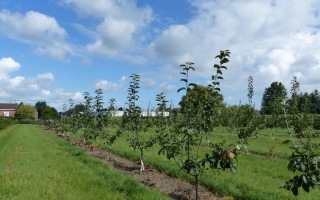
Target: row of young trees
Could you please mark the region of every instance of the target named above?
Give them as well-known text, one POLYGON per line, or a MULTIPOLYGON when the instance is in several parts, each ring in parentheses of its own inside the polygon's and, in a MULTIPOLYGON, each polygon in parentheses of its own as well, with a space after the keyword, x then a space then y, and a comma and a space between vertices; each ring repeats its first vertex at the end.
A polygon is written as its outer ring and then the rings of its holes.
MULTIPOLYGON (((132 74, 127 92, 128 107, 121 118, 114 117, 114 109, 115 99, 110 99, 108 109, 103 109, 103 98, 101 89, 96 90, 94 98, 88 92, 84 93, 85 100, 83 113, 79 116, 71 99, 69 102, 72 118, 64 118, 45 124, 56 132, 70 137, 78 132, 81 134, 83 145, 91 139, 93 148, 98 138, 106 144, 109 150, 118 137, 127 137, 128 145, 140 153, 141 174, 144 169, 144 151, 155 144, 159 144, 159 155, 165 155, 169 160, 173 160, 181 170, 194 177, 196 188, 196 199, 199 199, 199 177, 205 169, 222 170, 230 169, 232 173, 236 173, 238 153, 247 151, 248 140, 253 136, 258 136, 260 129, 265 127, 269 122, 265 116, 256 114, 253 106, 252 99, 254 93, 253 86, 253 77, 248 77, 248 103, 242 105, 226 107, 223 103, 223 97, 220 93, 220 82, 223 78, 223 70, 228 69, 225 65, 229 60, 230 53, 227 49, 216 56, 221 62, 214 65, 214 73, 212 77, 212 83, 207 86, 203 86, 190 82, 189 75, 195 69, 191 61, 181 65, 181 71, 183 86, 177 92, 185 92, 179 104, 181 108, 178 113, 172 113, 167 117, 163 114, 167 107, 167 101, 163 93, 156 95, 157 107, 157 115, 153 117, 143 117, 141 108, 136 103, 139 98, 140 78, 139 74, 132 74), (210 141, 210 135, 214 133, 214 128, 222 124, 232 133, 236 133, 239 139, 235 144, 217 143, 210 141)), ((312 141, 314 131, 307 120, 307 114, 299 111, 299 83, 295 77, 292 79, 291 99, 282 98, 278 115, 282 115, 283 124, 288 129, 288 136, 292 143, 294 150, 288 165, 288 169, 300 173, 286 183, 284 188, 292 191, 294 195, 298 195, 298 189, 302 187, 305 191, 309 192, 309 188, 315 188, 320 180, 320 171, 318 167, 320 155, 317 149, 320 145, 312 141), (286 116, 290 108, 291 116, 286 116)), ((276 115, 270 118, 279 121, 276 115)))
MULTIPOLYGON (((144 170, 144 151, 156 144, 160 144, 159 155, 163 154, 170 160, 174 160, 181 170, 194 177, 196 186, 196 199, 199 199, 199 177, 205 169, 230 169, 232 173, 236 173, 237 161, 237 155, 243 143, 246 142, 252 129, 250 121, 252 118, 246 118, 247 125, 241 126, 241 140, 236 144, 214 143, 210 141, 210 137, 220 117, 221 113, 223 99, 219 87, 222 76, 222 72, 228 68, 224 65, 229 62, 230 51, 222 51, 216 57, 221 61, 214 65, 215 72, 212 76, 212 83, 205 87, 194 83, 189 83, 189 73, 194 70, 193 63, 188 63, 181 65, 183 78, 181 80, 186 86, 181 88, 177 92, 186 91, 180 103, 181 108, 179 113, 172 113, 167 117, 164 113, 167 107, 167 100, 162 92, 155 97, 157 102, 156 117, 142 117, 142 108, 136 104, 139 98, 139 88, 140 77, 137 73, 129 77, 131 81, 127 90, 128 107, 121 118, 115 118, 113 110, 116 99, 110 99, 108 109, 104 110, 102 106, 103 104, 102 89, 97 89, 93 98, 88 92, 84 93, 85 99, 84 105, 85 109, 81 115, 75 113, 74 104, 71 99, 69 103, 69 108, 72 112, 72 118, 63 118, 44 124, 48 127, 51 128, 57 133, 70 137, 78 132, 82 135, 82 145, 91 140, 93 148, 95 147, 97 138, 104 142, 110 150, 116 139, 121 136, 127 138, 128 145, 140 153, 141 175, 144 170), (204 98, 199 96, 200 94, 204 94, 204 98), (206 151, 205 155, 202 151, 206 151)), ((247 115, 254 117, 254 110, 252 105, 247 105, 247 115)), ((249 91, 253 94, 253 88, 249 91)))

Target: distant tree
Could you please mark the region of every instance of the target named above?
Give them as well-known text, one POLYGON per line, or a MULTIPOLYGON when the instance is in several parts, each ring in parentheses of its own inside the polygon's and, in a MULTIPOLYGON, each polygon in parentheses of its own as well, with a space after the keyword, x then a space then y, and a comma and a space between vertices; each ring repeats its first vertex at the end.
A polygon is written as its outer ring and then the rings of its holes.
POLYGON ((86 106, 81 103, 80 103, 74 106, 74 113, 78 114, 80 112, 84 112, 86 108, 84 107, 86 106))
POLYGON ((311 103, 310 98, 307 92, 303 94, 301 92, 300 95, 298 97, 298 109, 300 113, 309 113, 311 109, 310 110, 311 106, 311 103))
POLYGON ((221 108, 225 108, 226 106, 223 102, 223 95, 209 87, 206 87, 202 85, 193 85, 195 86, 191 89, 188 89, 187 91, 187 95, 183 96, 181 101, 179 103, 181 109, 187 108, 188 109, 190 105, 187 105, 191 103, 194 108, 205 105, 207 102, 212 100, 211 96, 212 97, 214 98, 216 107, 221 108))
POLYGON ((56 118, 60 115, 59 114, 57 110, 53 107, 50 107, 52 110, 54 114, 53 117, 56 118))
MULTIPOLYGON (((227 104, 223 103, 223 95, 216 91, 211 87, 208 86, 206 87, 202 85, 194 84, 192 88, 188 88, 187 91, 187 95, 184 95, 179 103, 179 104, 181 108, 180 112, 185 113, 189 112, 190 108, 197 110, 204 109, 209 109, 204 105, 209 105, 209 104, 214 107, 215 107, 214 111, 216 116, 220 115, 222 110, 226 109, 226 105, 227 104)), ((213 122, 213 125, 217 125, 223 123, 218 116, 217 116, 213 122)))
POLYGON ((38 110, 38 117, 41 118, 42 118, 41 114, 43 109, 47 106, 47 105, 45 101, 38 101, 35 105, 34 107, 38 110))
POLYGON ((315 90, 311 92, 309 96, 310 102, 310 112, 312 113, 316 113, 320 114, 320 94, 318 90, 316 88, 315 90))
POLYGON ((30 105, 26 105, 22 103, 20 103, 20 104, 16 110, 15 116, 17 117, 26 118, 34 118, 35 116, 36 111, 35 111, 34 107, 33 107, 30 105))
POLYGON ((261 107, 261 114, 269 114, 281 112, 281 105, 282 99, 286 97, 287 95, 287 91, 284 85, 280 82, 274 82, 269 86, 271 87, 266 88, 262 98, 261 107))
POLYGON ((54 118, 55 114, 53 109, 51 107, 47 106, 42 110, 41 115, 43 120, 44 119, 50 119, 54 118))

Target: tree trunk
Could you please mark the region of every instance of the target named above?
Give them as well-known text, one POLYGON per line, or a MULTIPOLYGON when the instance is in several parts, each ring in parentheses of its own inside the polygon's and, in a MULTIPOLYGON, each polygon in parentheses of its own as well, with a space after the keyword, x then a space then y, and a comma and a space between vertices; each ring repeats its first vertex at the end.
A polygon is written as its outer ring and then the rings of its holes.
POLYGON ((109 145, 109 161, 111 161, 111 145, 109 145))
POLYGON ((145 168, 144 169, 143 156, 143 149, 140 149, 140 162, 141 166, 140 170, 140 174, 142 174, 142 172, 143 172, 145 168))
POLYGON ((198 181, 199 175, 195 175, 195 182, 196 196, 196 200, 200 200, 199 187, 199 179, 198 181))

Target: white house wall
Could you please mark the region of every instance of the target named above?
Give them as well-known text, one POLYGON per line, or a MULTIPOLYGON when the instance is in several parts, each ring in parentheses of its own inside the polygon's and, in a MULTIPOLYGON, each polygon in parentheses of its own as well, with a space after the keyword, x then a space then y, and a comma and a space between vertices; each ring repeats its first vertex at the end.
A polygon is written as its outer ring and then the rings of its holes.
MULTIPOLYGON (((157 114, 158 113, 154 111, 150 111, 148 112, 144 111, 143 113, 142 111, 142 116, 146 117, 147 116, 156 116, 157 114)), ((112 111, 114 116, 123 116, 125 111, 112 111)), ((164 116, 169 116, 169 112, 164 112, 164 116)), ((160 111, 159 113, 161 113, 160 111)))

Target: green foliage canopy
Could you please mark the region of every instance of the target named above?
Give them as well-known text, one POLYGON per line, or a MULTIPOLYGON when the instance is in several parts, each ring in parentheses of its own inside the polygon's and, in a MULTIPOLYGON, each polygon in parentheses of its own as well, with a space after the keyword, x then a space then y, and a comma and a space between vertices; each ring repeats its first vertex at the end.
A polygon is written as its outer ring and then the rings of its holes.
POLYGON ((34 107, 30 106, 32 105, 24 105, 22 102, 16 110, 15 116, 17 117, 28 118, 34 118, 35 114, 36 111, 35 111, 34 107))
POLYGON ((47 105, 45 101, 38 101, 35 105, 34 107, 38 110, 38 117, 41 118, 42 118, 42 111, 47 105))
POLYGON ((223 102, 223 95, 218 92, 213 90, 212 87, 194 84, 192 88, 188 88, 187 91, 187 95, 184 95, 179 103, 180 107, 181 107, 181 111, 183 111, 191 106, 195 109, 200 109, 201 106, 208 105, 213 99, 216 108, 225 108, 226 106, 223 102))
POLYGON ((280 113, 282 112, 281 107, 282 98, 283 100, 287 95, 287 91, 284 85, 280 82, 274 82, 269 86, 271 87, 266 88, 262 98, 261 109, 261 114, 265 114, 280 113))
POLYGON ((43 119, 50 119, 54 118, 55 114, 54 110, 50 107, 48 106, 47 106, 42 110, 41 115, 43 119))

